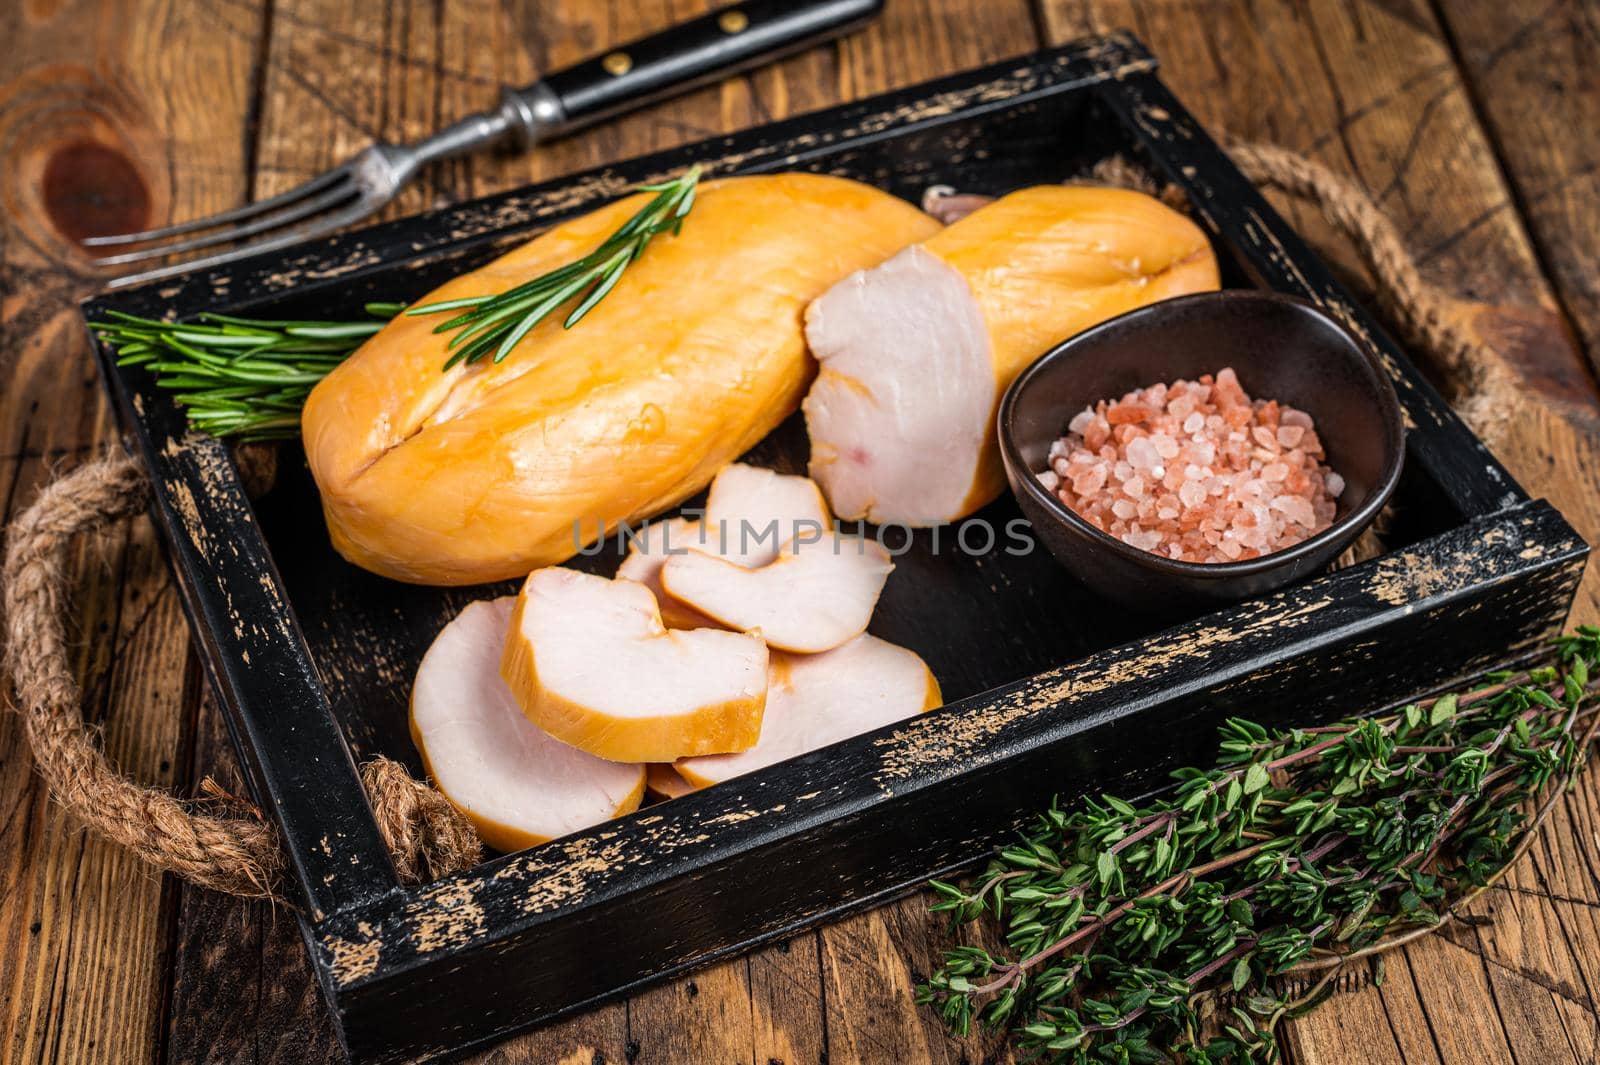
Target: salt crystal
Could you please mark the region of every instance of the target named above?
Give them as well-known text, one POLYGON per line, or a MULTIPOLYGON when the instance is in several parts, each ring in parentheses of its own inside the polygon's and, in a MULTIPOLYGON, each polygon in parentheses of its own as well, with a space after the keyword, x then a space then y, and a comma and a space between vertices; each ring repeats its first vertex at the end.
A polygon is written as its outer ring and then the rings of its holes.
POLYGON ((1315 516, 1312 506, 1305 498, 1295 495, 1283 495, 1275 498, 1272 502, 1272 507, 1282 513, 1293 522, 1308 527, 1315 525, 1315 516))
POLYGON ((1129 442, 1126 448, 1127 461, 1134 467, 1140 469, 1150 469, 1157 465, 1161 457, 1153 445, 1145 438, 1138 438, 1129 442))
POLYGON ((1244 392, 1231 368, 1193 382, 1183 381, 1136 390, 1112 402, 1101 402, 1073 416, 1065 436, 1050 447, 1048 468, 1039 480, 1095 527, 1141 549, 1189 561, 1214 563, 1252 559, 1295 544, 1331 523, 1345 482, 1321 463, 1322 451, 1309 415, 1271 400, 1253 400, 1244 392))
POLYGON ((1107 478, 1107 472, 1104 464, 1097 464, 1080 473, 1072 479, 1072 490, 1081 496, 1091 496, 1100 491, 1105 486, 1107 478))

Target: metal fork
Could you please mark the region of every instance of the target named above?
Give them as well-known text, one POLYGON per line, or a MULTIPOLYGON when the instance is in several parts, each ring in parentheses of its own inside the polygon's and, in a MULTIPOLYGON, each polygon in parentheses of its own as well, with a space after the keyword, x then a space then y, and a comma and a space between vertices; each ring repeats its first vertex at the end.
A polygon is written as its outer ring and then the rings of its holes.
POLYGON ((82 243, 95 248, 142 244, 149 246, 96 258, 96 267, 116 267, 224 244, 236 244, 228 249, 112 279, 108 287, 116 288, 194 271, 281 248, 338 230, 382 209, 424 165, 506 141, 524 151, 541 142, 836 37, 866 23, 881 10, 884 0, 750 0, 690 21, 552 74, 527 88, 506 90, 497 109, 473 114, 420 141, 402 145, 379 143, 369 146, 346 163, 284 193, 211 216, 143 232, 88 238, 82 243))

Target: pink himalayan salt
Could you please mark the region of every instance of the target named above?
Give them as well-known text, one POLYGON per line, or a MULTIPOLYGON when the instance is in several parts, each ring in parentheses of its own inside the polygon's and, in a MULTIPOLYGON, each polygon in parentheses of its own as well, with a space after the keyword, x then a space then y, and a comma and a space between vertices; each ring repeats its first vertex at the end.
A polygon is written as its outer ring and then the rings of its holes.
POLYGON ((1247 396, 1231 367, 1214 375, 1148 387, 1084 410, 1070 421, 1067 434, 1050 449, 1051 468, 1039 477, 1066 505, 1101 530, 1141 549, 1189 562, 1219 563, 1252 559, 1296 544, 1330 526, 1345 481, 1329 469, 1312 418, 1303 411, 1247 396))

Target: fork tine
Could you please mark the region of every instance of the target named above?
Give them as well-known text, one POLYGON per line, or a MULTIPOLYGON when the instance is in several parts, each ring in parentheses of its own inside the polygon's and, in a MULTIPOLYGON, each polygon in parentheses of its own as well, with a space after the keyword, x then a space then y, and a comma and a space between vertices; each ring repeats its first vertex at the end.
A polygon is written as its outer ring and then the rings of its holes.
POLYGON ((350 181, 337 183, 317 195, 302 199, 285 210, 279 211, 245 224, 232 226, 185 240, 158 244, 148 248, 98 258, 93 262, 96 267, 107 267, 164 257, 168 255, 237 240, 259 233, 279 228, 360 195, 360 188, 350 181))
POLYGON ((116 289, 201 270, 292 245, 299 242, 327 234, 364 218, 376 208, 364 195, 347 207, 255 241, 214 254, 191 259, 150 270, 109 279, 107 289, 116 289))
POLYGON ((94 247, 111 246, 165 239, 246 219, 294 202, 322 189, 350 174, 348 166, 340 166, 275 196, 208 216, 161 228, 131 233, 86 238, 81 243, 85 246, 94 247))

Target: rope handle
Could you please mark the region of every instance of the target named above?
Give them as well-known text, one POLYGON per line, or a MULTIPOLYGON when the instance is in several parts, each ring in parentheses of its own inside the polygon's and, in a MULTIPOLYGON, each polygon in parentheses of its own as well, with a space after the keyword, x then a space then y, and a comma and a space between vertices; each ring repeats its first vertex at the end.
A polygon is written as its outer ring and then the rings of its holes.
MULTIPOLYGON (((208 779, 200 789, 215 797, 211 803, 184 801, 162 789, 141 786, 111 765, 81 715, 82 695, 72 670, 64 620, 69 613, 67 549, 78 536, 99 533, 117 521, 144 512, 149 502, 149 481, 135 458, 117 453, 81 467, 49 484, 10 528, 4 568, 5 664, 15 682, 17 707, 38 769, 56 800, 95 833, 133 851, 145 862, 202 886, 242 896, 283 900, 283 857, 275 829, 247 804, 232 799, 208 779), (229 805, 247 808, 235 813, 213 812, 229 805)), ((380 831, 403 880, 414 881, 471 867, 482 853, 472 826, 439 792, 412 778, 402 764, 382 756, 361 768, 380 831)))
MULTIPOLYGON (((71 541, 146 510, 150 483, 134 458, 117 453, 79 468, 48 485, 11 527, 4 568, 5 663, 16 687, 16 702, 39 771, 57 800, 96 833, 134 851, 143 861, 203 886, 242 896, 283 899, 283 859, 276 832, 249 804, 229 797, 208 780, 201 785, 213 801, 185 801, 161 789, 144 787, 112 767, 81 717, 81 693, 72 671, 64 620, 69 610, 66 557, 71 541)), ((1318 205, 1330 223, 1350 239, 1378 282, 1378 300, 1410 342, 1429 352, 1458 388, 1457 408, 1483 438, 1492 439, 1506 417, 1495 400, 1512 381, 1509 369, 1453 321, 1451 298, 1424 281, 1393 224, 1361 187, 1307 157, 1277 146, 1237 143, 1229 149, 1241 170, 1258 185, 1275 188, 1318 205)), ((412 778, 402 764, 382 756, 362 766, 362 777, 378 826, 403 881, 415 882, 469 868, 481 857, 481 847, 469 822, 437 790, 412 778)), ((1100 181, 1158 192, 1148 176, 1114 158, 1095 170, 1100 181)))

